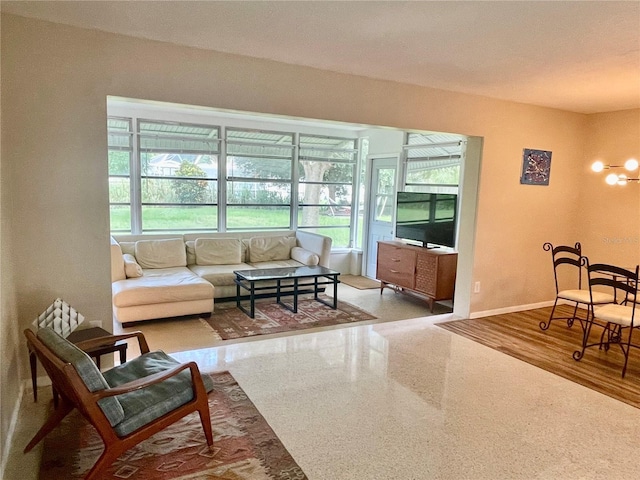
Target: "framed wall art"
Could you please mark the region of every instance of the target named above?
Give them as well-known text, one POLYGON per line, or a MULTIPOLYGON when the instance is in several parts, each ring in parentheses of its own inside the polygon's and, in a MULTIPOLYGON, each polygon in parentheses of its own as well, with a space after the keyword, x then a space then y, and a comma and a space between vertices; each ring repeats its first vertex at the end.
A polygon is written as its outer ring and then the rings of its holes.
POLYGON ((523 155, 522 172, 520 180, 520 184, 537 185, 549 185, 551 160, 552 152, 548 151, 531 149, 523 149, 523 155))

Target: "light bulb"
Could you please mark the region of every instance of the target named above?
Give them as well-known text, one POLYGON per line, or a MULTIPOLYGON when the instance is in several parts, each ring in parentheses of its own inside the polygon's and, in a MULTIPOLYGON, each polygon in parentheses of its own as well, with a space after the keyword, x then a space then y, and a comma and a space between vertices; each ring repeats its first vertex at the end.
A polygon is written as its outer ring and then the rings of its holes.
POLYGON ((626 185, 627 181, 627 176, 624 174, 619 174, 618 177, 617 184, 620 185, 626 185))
POLYGON ((633 171, 637 169, 639 165, 639 164, 638 160, 631 158, 626 161, 624 165, 625 169, 629 171, 633 171))
POLYGON ((599 173, 600 172, 604 169, 604 165, 602 161, 597 161, 592 164, 591 169, 595 172, 599 173))
POLYGON ((616 173, 612 173, 608 175, 605 180, 607 184, 612 185, 616 185, 614 184, 618 183, 618 175, 614 174, 616 173))

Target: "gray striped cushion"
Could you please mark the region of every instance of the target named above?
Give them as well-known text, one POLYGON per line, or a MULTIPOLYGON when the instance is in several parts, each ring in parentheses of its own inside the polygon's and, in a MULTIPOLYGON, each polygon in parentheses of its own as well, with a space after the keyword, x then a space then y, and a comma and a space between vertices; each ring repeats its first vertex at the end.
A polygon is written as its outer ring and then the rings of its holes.
MULTIPOLYGON (((134 431, 191 400, 193 396, 193 391, 190 372, 188 369, 179 374, 158 384, 139 390, 121 395, 117 397, 124 410, 124 420, 114 427, 117 435, 124 436, 134 431)), ((140 356, 108 371, 104 372, 104 377, 108 384, 113 387, 172 368, 181 363, 161 351, 155 351, 140 356)), ((202 375, 206 391, 213 390, 213 383, 209 375, 202 375)))
MULTIPOLYGON (((40 340, 52 351, 65 362, 72 364, 87 387, 89 391, 93 392, 104 389, 109 388, 109 385, 91 358, 83 351, 50 328, 46 327, 38 330, 37 335, 40 340)), ((125 413, 123 408, 116 397, 101 399, 98 404, 112 426, 116 425, 124 419, 125 413)))

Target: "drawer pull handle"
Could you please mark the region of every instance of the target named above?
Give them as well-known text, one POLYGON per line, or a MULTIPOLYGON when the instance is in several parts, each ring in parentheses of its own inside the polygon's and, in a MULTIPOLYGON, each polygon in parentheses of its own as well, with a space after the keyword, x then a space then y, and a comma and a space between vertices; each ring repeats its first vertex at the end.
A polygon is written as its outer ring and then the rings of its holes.
POLYGON ((392 261, 395 262, 399 262, 402 260, 395 258, 393 258, 392 261))
POLYGON ((396 270, 391 269, 390 272, 393 273, 400 273, 396 270))

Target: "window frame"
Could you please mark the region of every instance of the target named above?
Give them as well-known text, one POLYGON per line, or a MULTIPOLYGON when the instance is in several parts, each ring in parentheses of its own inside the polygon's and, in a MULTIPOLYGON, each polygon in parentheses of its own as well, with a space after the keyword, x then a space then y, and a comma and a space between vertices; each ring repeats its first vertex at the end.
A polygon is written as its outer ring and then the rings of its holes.
MULTIPOLYGON (((108 115, 107 120, 116 119, 130 122, 130 163, 129 167, 130 203, 113 202, 110 193, 108 206, 129 206, 131 220, 130 230, 112 230, 113 234, 123 233, 138 235, 154 233, 182 233, 202 231, 218 232, 233 231, 300 229, 322 233, 331 229, 349 229, 348 241, 335 247, 353 248, 357 226, 355 220, 358 212, 352 208, 348 224, 336 221, 321 225, 301 225, 301 208, 308 207, 300 198, 300 187, 309 184, 316 184, 326 188, 330 186, 346 188, 352 201, 344 207, 351 207, 358 199, 357 173, 361 163, 360 152, 361 139, 358 134, 338 136, 309 133, 307 128, 303 133, 296 128, 276 129, 258 129, 226 124, 222 121, 216 123, 176 121, 138 116, 133 113, 125 115, 108 115), (217 138, 209 140, 217 144, 217 151, 213 149, 211 155, 217 156, 217 178, 206 177, 206 181, 216 181, 217 198, 212 202, 194 204, 170 202, 151 202, 143 200, 143 180, 191 180, 191 177, 176 177, 168 175, 155 175, 143 171, 142 158, 155 150, 144 145, 145 139, 163 135, 141 131, 141 126, 145 123, 202 127, 217 130, 217 138), (250 176, 228 175, 229 159, 236 155, 228 153, 236 145, 265 146, 291 149, 290 178, 273 178, 257 175, 250 176), (201 228, 145 228, 143 216, 144 207, 199 206, 216 208, 217 224, 201 228), (289 202, 280 204, 248 203, 227 203, 229 187, 235 182, 261 185, 266 184, 287 186, 289 191, 289 202), (229 227, 231 208, 252 206, 286 207, 289 211, 289 225, 267 226, 250 226, 229 227), (310 182, 300 178, 301 162, 308 160, 350 164, 349 180, 321 181, 310 182), (235 132, 260 133, 285 136, 291 139, 291 143, 279 144, 271 142, 245 141, 232 137, 235 132), (305 139, 350 144, 348 149, 304 143, 305 139), (348 156, 348 159, 334 159, 321 157, 328 156, 333 152, 348 156), (300 157, 300 151, 318 153, 300 157)), ((166 137, 174 141, 195 139, 173 133, 166 137)), ((178 149, 157 147, 158 153, 179 154, 178 149)), ((110 174, 109 178, 128 178, 124 175, 110 174)), ((180 153, 189 154, 188 149, 181 149, 180 153)), ((322 207, 328 206, 319 202, 315 206, 322 207)), ((247 153, 246 158, 252 158, 252 154, 247 153)), ((108 127, 108 135, 114 134, 108 127)))

